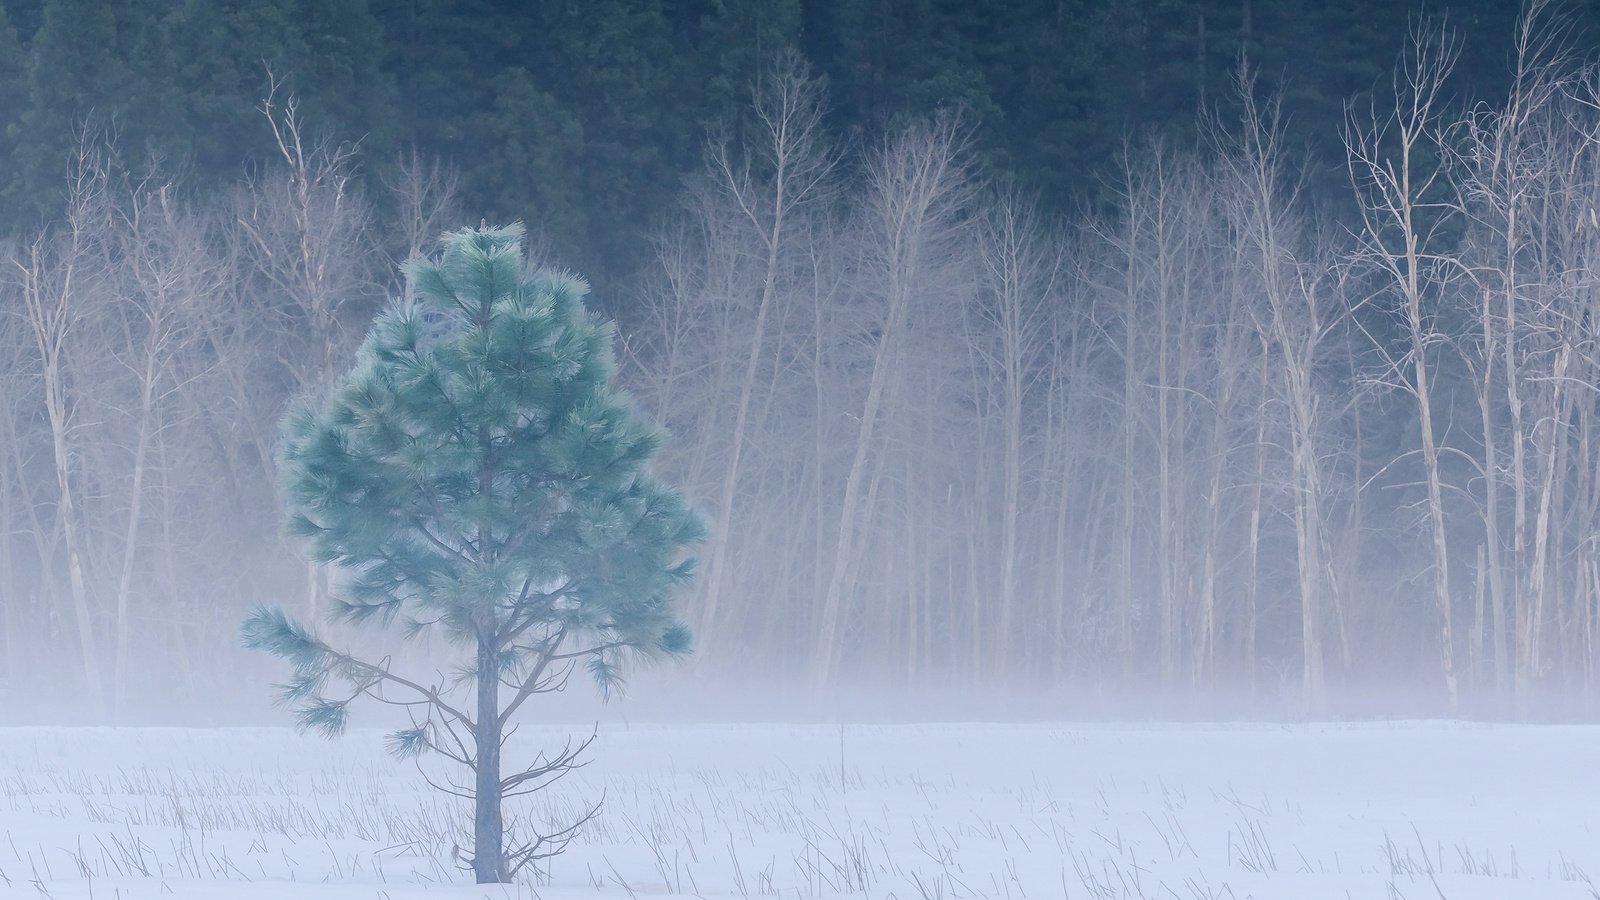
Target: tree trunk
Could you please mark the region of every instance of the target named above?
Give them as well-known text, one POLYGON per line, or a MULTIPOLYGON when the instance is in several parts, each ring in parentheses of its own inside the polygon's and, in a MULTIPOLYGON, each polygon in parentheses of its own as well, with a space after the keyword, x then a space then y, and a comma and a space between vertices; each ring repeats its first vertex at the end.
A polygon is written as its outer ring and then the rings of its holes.
POLYGON ((1423 457, 1426 473, 1434 569, 1433 575, 1435 602, 1440 618, 1440 660, 1447 696, 1449 714, 1454 715, 1458 711, 1459 701, 1454 664, 1454 650, 1446 536, 1437 446, 1433 428, 1433 421, 1420 314, 1414 301, 1412 306, 1414 373, 1416 393, 1420 412, 1423 457))
MULTIPOLYGON (((1176 668, 1175 653, 1178 603, 1173 571, 1178 564, 1173 548, 1174 512, 1173 455, 1182 449, 1174 446, 1176 442, 1172 408, 1176 393, 1170 380, 1171 295, 1164 273, 1156 289, 1157 320, 1156 325, 1156 345, 1157 369, 1155 382, 1157 411, 1157 515, 1155 544, 1159 619, 1158 626, 1160 683, 1164 692, 1172 690, 1176 668)), ((1165 268, 1166 247, 1158 244, 1158 264, 1165 268)))
POLYGON ((1253 707, 1257 698, 1257 644, 1259 563, 1265 469, 1265 436, 1266 418, 1265 411, 1258 413, 1255 447, 1254 481, 1251 504, 1248 549, 1248 579, 1246 583, 1245 665, 1251 703, 1253 707))
POLYGON ((477 717, 474 732, 476 751, 474 801, 474 847, 472 865, 477 884, 500 883, 508 881, 504 859, 504 836, 500 770, 502 734, 498 697, 501 673, 495 643, 486 637, 479 637, 476 661, 477 717))
POLYGON ((1483 353, 1481 378, 1478 385, 1485 473, 1485 539, 1482 553, 1491 621, 1490 643, 1492 647, 1494 693, 1503 700, 1507 684, 1508 660, 1506 640, 1506 597, 1502 553, 1499 471, 1500 466, 1492 392, 1495 355, 1494 322, 1490 292, 1484 290, 1479 314, 1483 353))
POLYGON ((1526 630, 1528 649, 1526 661, 1528 683, 1524 687, 1524 703, 1529 699, 1527 693, 1548 667, 1542 655, 1546 600, 1551 587, 1546 581, 1550 564, 1551 526, 1558 449, 1562 444, 1562 429, 1556 423, 1561 420, 1562 391, 1570 348, 1564 343, 1557 352, 1553 375, 1553 394, 1546 424, 1550 435, 1539 461, 1540 475, 1532 545, 1528 567, 1528 603, 1531 607, 1526 630))
POLYGON ((1468 688, 1476 694, 1481 691, 1482 671, 1484 652, 1486 620, 1486 590, 1487 574, 1486 551, 1484 545, 1480 543, 1477 552, 1474 587, 1474 600, 1472 630, 1470 640, 1470 661, 1468 679, 1468 688))
POLYGON ((159 334, 156 317, 152 317, 152 327, 146 346, 140 391, 139 417, 133 455, 127 520, 122 538, 122 556, 115 595, 117 632, 114 662, 113 711, 119 715, 125 702, 128 677, 127 665, 131 639, 130 603, 133 577, 137 561, 141 526, 144 516, 144 485, 152 434, 158 361, 159 334))
POLYGON ((1417 402, 1431 544, 1433 592, 1439 627, 1439 661, 1450 714, 1457 712, 1459 699, 1455 669, 1448 544, 1439 457, 1432 403, 1428 355, 1434 332, 1423 310, 1425 284, 1433 278, 1422 269, 1440 259, 1429 241, 1445 231, 1437 221, 1425 226, 1416 219, 1425 202, 1437 212, 1439 205, 1423 198, 1440 174, 1439 169, 1421 170, 1426 159, 1435 158, 1430 148, 1438 138, 1435 107, 1460 49, 1447 30, 1416 29, 1395 79, 1397 94, 1387 124, 1380 122, 1347 133, 1346 143, 1352 175, 1362 199, 1365 238, 1372 258, 1393 281, 1407 325, 1409 374, 1396 373, 1417 402))
POLYGON ((1309 715, 1319 715, 1323 710, 1325 692, 1323 651, 1321 634, 1322 538, 1321 531, 1320 482, 1310 444, 1298 423, 1293 445, 1296 480, 1295 524, 1298 560, 1299 589, 1301 602, 1304 710, 1309 715))
POLYGON ((870 499, 864 509, 863 496, 869 474, 881 471, 882 462, 873 459, 881 420, 888 414, 883 405, 894 398, 894 385, 902 376, 893 363, 903 357, 910 309, 926 278, 925 266, 940 259, 937 235, 956 221, 949 205, 961 189, 966 175, 958 169, 958 133, 947 125, 907 133, 883 154, 872 187, 877 233, 869 235, 881 257, 885 307, 860 416, 852 460, 845 480, 832 561, 824 595, 811 683, 818 690, 833 678, 840 655, 840 641, 847 617, 846 599, 853 590, 847 576, 858 567, 860 532, 869 522, 870 499))
MULTIPOLYGON (((1406 141, 1402 147, 1400 196, 1406 200, 1401 207, 1403 236, 1406 245, 1403 287, 1411 339, 1412 387, 1418 403, 1423 461, 1425 469, 1433 562, 1434 600, 1439 615, 1440 661, 1450 716, 1458 712, 1459 700, 1454 661, 1454 650, 1448 552, 1437 441, 1435 436, 1428 362, 1427 332, 1422 313, 1422 302, 1420 233, 1413 219, 1412 144, 1406 141)), ((1515 382, 1508 371, 1508 382, 1515 382)))
MULTIPOLYGON (((1136 494, 1135 450, 1137 442, 1137 419, 1135 411, 1140 379, 1135 365, 1141 351, 1137 341, 1139 330, 1136 324, 1137 302, 1139 290, 1135 273, 1138 233, 1134 218, 1137 210, 1131 207, 1127 212, 1129 220, 1127 259, 1119 261, 1126 266, 1122 355, 1122 438, 1119 531, 1119 553, 1117 573, 1117 651, 1124 676, 1131 676, 1134 669, 1133 607, 1135 603, 1133 573, 1137 530, 1135 502, 1136 494)), ((1130 191, 1130 206, 1135 198, 1130 191)))
POLYGON ((53 297, 46 297, 40 248, 35 247, 25 274, 24 298, 40 356, 44 400, 52 441, 52 460, 58 493, 57 526, 66 546, 70 592, 85 684, 93 715, 103 722, 107 709, 105 690, 88 591, 76 496, 72 476, 73 453, 70 446, 71 412, 64 368, 67 339, 80 313, 73 308, 75 270, 71 261, 65 266, 64 281, 53 297))
POLYGON ((817 663, 813 678, 814 686, 820 688, 832 678, 838 650, 837 643, 842 624, 846 574, 854 562, 859 499, 878 420, 879 410, 889 373, 886 359, 890 343, 895 337, 901 322, 899 291, 892 292, 884 332, 877 347, 851 465, 846 476, 844 494, 840 509, 832 564, 823 600, 816 655, 817 663))
POLYGON ((19 625, 20 597, 13 559, 12 499, 10 474, 5 463, 0 461, 0 685, 8 684, 22 668, 17 658, 20 642, 18 638, 19 625))
POLYGON ((723 584, 725 580, 726 556, 736 495, 738 491, 751 406, 759 369, 766 346, 766 331, 775 295, 785 209, 785 175, 781 163, 776 175, 773 219, 768 233, 762 235, 765 246, 765 270, 753 328, 745 356, 732 431, 724 437, 731 442, 730 453, 720 488, 715 523, 707 556, 706 595, 700 618, 699 638, 707 647, 714 644, 723 584))

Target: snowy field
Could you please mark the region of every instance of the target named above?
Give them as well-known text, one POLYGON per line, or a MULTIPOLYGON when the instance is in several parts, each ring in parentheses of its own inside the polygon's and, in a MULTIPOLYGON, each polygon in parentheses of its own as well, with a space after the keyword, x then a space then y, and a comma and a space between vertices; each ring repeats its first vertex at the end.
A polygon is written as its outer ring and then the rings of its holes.
MULTIPOLYGON (((592 764, 527 812, 564 819, 603 790, 606 813, 563 855, 516 887, 475 888, 449 860, 461 809, 423 786, 414 768, 383 756, 379 732, 355 732, 334 743, 273 729, 0 729, 0 897, 393 900, 412 898, 855 897, 890 898, 1180 898, 1491 900, 1600 898, 1600 728, 1409 723, 1392 725, 1230 726, 737 726, 602 728, 592 764)), ((513 745, 524 752, 569 732, 523 728, 513 745)))

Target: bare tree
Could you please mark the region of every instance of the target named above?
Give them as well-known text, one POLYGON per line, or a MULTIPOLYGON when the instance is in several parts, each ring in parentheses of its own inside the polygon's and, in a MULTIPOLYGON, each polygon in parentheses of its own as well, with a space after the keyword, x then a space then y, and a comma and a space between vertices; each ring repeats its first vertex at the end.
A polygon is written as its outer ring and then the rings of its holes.
POLYGON ((86 559, 88 554, 74 434, 81 391, 88 387, 75 379, 75 342, 89 312, 96 304, 97 280, 104 275, 104 257, 94 242, 105 213, 107 174, 104 161, 96 155, 94 141, 86 135, 79 142, 65 227, 35 240, 25 253, 12 262, 11 286, 20 296, 22 309, 34 344, 42 403, 47 417, 56 490, 55 526, 66 548, 70 598, 85 689, 94 715, 103 719, 108 709, 86 559))
POLYGON ((1037 438, 1042 447, 1040 479, 1050 495, 1049 517, 1039 532, 1049 537, 1039 552, 1053 562, 1046 582, 1035 587, 1051 627, 1041 630, 1049 641, 1050 677, 1063 680, 1072 665, 1081 666, 1103 647, 1097 622, 1104 618, 1103 604, 1097 602, 1106 581, 1101 543, 1105 510, 1114 504, 1114 478, 1102 476, 1107 458, 1098 448, 1115 445, 1116 425, 1106 413, 1116 389, 1099 375, 1106 352, 1095 316, 1093 266, 1079 236, 1064 252, 1057 285, 1061 289, 1050 304, 1043 360, 1046 377, 1043 423, 1037 438), (1068 659, 1075 650, 1080 659, 1068 659))
MULTIPOLYGON (((372 242, 370 210, 358 192, 354 176, 356 146, 309 135, 294 96, 280 100, 281 83, 269 73, 270 89, 259 110, 269 124, 282 164, 258 174, 240 195, 236 220, 246 238, 251 272, 262 283, 258 295, 272 298, 261 321, 269 327, 270 343, 296 393, 318 386, 331 377, 336 362, 355 342, 378 292, 372 254, 364 252, 372 242)), ((307 566, 307 604, 314 617, 326 588, 326 573, 316 564, 307 566)))
POLYGON ((1440 337, 1431 308, 1448 261, 1444 258, 1442 229, 1449 218, 1449 208, 1438 193, 1444 187, 1442 167, 1429 161, 1440 154, 1442 90, 1459 53, 1459 40, 1443 26, 1416 26, 1393 82, 1393 104, 1380 111, 1375 102, 1364 115, 1350 109, 1345 139, 1351 177, 1359 195, 1363 226, 1362 259, 1384 274, 1410 341, 1407 354, 1391 365, 1396 385, 1409 393, 1417 403, 1431 547, 1431 577, 1438 622, 1440 665, 1449 710, 1454 713, 1459 707, 1447 531, 1431 385, 1432 355, 1440 337))
POLYGON ((1121 387, 1114 411, 1121 426, 1118 495, 1117 619, 1125 677, 1132 675, 1142 640, 1154 640, 1153 655, 1163 685, 1177 689, 1194 671, 1185 661, 1194 643, 1188 637, 1196 611, 1189 599, 1200 589, 1190 574, 1201 570, 1206 520, 1195 515, 1207 505, 1207 478, 1195 461, 1210 458, 1211 446, 1198 438, 1206 426, 1230 427, 1217 402, 1225 382, 1236 374, 1229 319, 1234 315, 1220 284, 1218 225, 1210 174, 1196 158, 1157 143, 1144 152, 1128 147, 1117 185, 1120 204, 1116 219, 1095 226, 1107 260, 1104 281, 1108 346, 1116 355, 1121 387), (1140 622, 1153 623, 1153 634, 1140 634, 1140 622))
POLYGON ((911 320, 911 305, 935 289, 930 275, 937 264, 948 259, 948 243, 959 238, 965 225, 958 213, 970 193, 970 180, 960 161, 966 142, 966 128, 948 117, 930 124, 913 126, 892 138, 868 165, 868 196, 864 203, 864 266, 872 275, 871 295, 881 304, 871 366, 843 488, 828 578, 823 592, 813 668, 813 684, 819 687, 832 679, 841 658, 840 639, 850 597, 849 576, 859 561, 857 540, 872 500, 871 462, 886 395, 892 391, 896 373, 894 364, 911 320))
POLYGON ((1317 375, 1328 339, 1346 312, 1329 250, 1315 245, 1316 238, 1300 219, 1299 185, 1287 175, 1278 100, 1257 101, 1250 73, 1241 71, 1237 85, 1242 113, 1239 134, 1231 149, 1220 157, 1229 177, 1228 213, 1241 242, 1239 262, 1262 305, 1246 310, 1261 335, 1261 344, 1272 349, 1262 363, 1277 372, 1271 387, 1287 413, 1288 448, 1293 470, 1292 500, 1300 607, 1303 705, 1310 714, 1322 711, 1325 701, 1325 630, 1331 605, 1338 605, 1328 577, 1325 412, 1338 401, 1324 396, 1317 375))
POLYGON ((1457 147, 1460 208, 1470 227, 1465 268, 1475 295, 1478 335, 1465 345, 1464 360, 1474 374, 1481 420, 1485 576, 1493 615, 1495 684, 1502 688, 1509 667, 1506 647, 1507 603, 1515 634, 1515 697, 1523 704, 1539 669, 1539 635, 1545 592, 1543 582, 1549 539, 1549 502, 1544 486, 1551 483, 1553 456, 1542 455, 1543 478, 1530 471, 1529 449, 1540 441, 1553 450, 1556 434, 1538 434, 1551 428, 1565 378, 1553 371, 1569 362, 1564 333, 1570 315, 1545 262, 1562 256, 1545 252, 1541 210, 1548 205, 1568 149, 1548 124, 1571 68, 1562 59, 1566 22, 1543 1, 1526 7, 1516 36, 1512 87, 1503 108, 1480 107, 1462 121, 1457 147), (1511 488, 1511 526, 1507 534, 1501 507, 1502 481, 1511 488), (1502 473, 1500 442, 1509 444, 1509 468, 1502 473))
POLYGON ((399 158, 383 182, 399 208, 398 235, 403 260, 422 256, 431 241, 458 222, 459 172, 436 159, 426 159, 413 147, 399 158))
POLYGON ((254 269, 277 294, 280 338, 288 372, 302 388, 322 383, 332 370, 333 363, 360 333, 362 304, 374 296, 372 264, 359 252, 369 243, 370 211, 356 190, 354 171, 356 147, 310 136, 294 96, 279 100, 281 85, 275 78, 259 110, 269 123, 282 164, 256 176, 241 199, 237 220, 252 244, 254 269))
MULTIPOLYGON (((199 321, 211 312, 208 304, 217 292, 221 271, 210 252, 211 240, 202 219, 182 208, 167 183, 154 182, 131 186, 127 197, 114 207, 105 242, 115 247, 118 264, 112 290, 104 298, 107 306, 96 315, 101 323, 99 339, 106 359, 115 363, 114 377, 128 387, 120 393, 109 383, 101 383, 96 391, 103 403, 103 432, 120 425, 120 434, 106 433, 100 443, 115 451, 101 481, 119 487, 121 531, 109 540, 117 576, 111 591, 115 607, 114 708, 121 709, 132 676, 129 672, 134 578, 142 565, 147 565, 161 545, 147 546, 144 528, 153 510, 164 506, 151 490, 167 491, 168 481, 159 471, 177 412, 179 396, 189 381, 204 372, 204 364, 195 366, 199 321)), ((176 592, 176 585, 168 585, 169 596, 176 592)))
POLYGON ((735 497, 738 491, 759 372, 768 355, 768 327, 779 297, 790 237, 785 228, 821 195, 835 161, 822 134, 823 90, 796 55, 788 55, 758 86, 752 110, 760 124, 758 136, 744 154, 736 154, 725 141, 713 143, 707 156, 714 183, 737 214, 739 231, 748 233, 753 259, 761 274, 751 305, 754 313, 746 346, 742 350, 743 370, 738 379, 731 431, 724 437, 730 444, 717 499, 716 523, 707 553, 706 585, 697 631, 705 645, 715 646, 735 497))
POLYGON ((1046 305, 1054 293, 1059 261, 1044 240, 1037 212, 1029 201, 1010 188, 993 199, 980 226, 980 244, 983 263, 979 312, 985 326, 978 345, 985 361, 984 374, 992 383, 998 382, 1001 429, 1001 474, 998 619, 991 658, 999 662, 1018 641, 1020 542, 1023 520, 1025 425, 1025 399, 1033 393, 1046 335, 1046 305))
MULTIPOLYGON (((11 312, 8 303, 0 307, 0 444, 12 448, 14 452, 0 454, 0 684, 7 684, 22 672, 21 649, 24 640, 23 629, 24 590, 16 558, 16 544, 24 529, 18 520, 23 508, 32 502, 23 489, 27 475, 20 465, 21 436, 18 421, 27 385, 23 374, 27 364, 24 347, 23 320, 11 312)), ((15 264, 10 246, 0 245, 0 266, 9 272, 15 264)))

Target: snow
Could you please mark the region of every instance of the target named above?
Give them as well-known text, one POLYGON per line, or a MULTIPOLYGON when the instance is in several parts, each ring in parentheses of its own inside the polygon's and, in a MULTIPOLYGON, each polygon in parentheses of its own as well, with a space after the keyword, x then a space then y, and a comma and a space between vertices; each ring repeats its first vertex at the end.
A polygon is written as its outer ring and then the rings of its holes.
MULTIPOLYGON (((477 887, 449 861, 462 802, 430 791, 413 766, 384 756, 379 731, 356 731, 332 742, 282 729, 0 729, 0 897, 364 900, 677 897, 1070 898, 1275 898, 1446 898, 1450 900, 1595 900, 1600 872, 1600 727, 1534 727, 1415 722, 1359 725, 1189 725, 601 726, 591 765, 537 800, 531 814, 564 819, 604 792, 605 812, 564 855, 520 885, 477 887)), ((524 727, 509 752, 527 754, 590 728, 524 727)))

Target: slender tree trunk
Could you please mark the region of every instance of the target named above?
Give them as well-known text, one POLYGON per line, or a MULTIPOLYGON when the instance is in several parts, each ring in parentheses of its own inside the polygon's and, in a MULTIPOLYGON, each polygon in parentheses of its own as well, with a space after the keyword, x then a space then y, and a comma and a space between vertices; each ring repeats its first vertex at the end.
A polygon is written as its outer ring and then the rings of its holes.
MULTIPOLYGON (((919 531, 917 524, 926 520, 919 516, 922 511, 918 502, 922 492, 908 491, 906 499, 906 520, 903 524, 903 542, 908 574, 907 582, 905 636, 907 641, 906 674, 905 686, 911 688, 918 684, 920 655, 923 650, 922 635, 922 622, 926 615, 925 604, 919 585, 926 582, 925 573, 921 573, 917 542, 919 531)), ((911 454, 904 456, 905 476, 910 481, 911 454)))
POLYGON ((861 508, 865 483, 878 440, 877 432, 886 399, 892 396, 892 383, 898 376, 894 363, 906 354, 902 348, 913 296, 924 286, 925 266, 944 262, 931 245, 957 228, 951 204, 965 193, 965 175, 957 161, 959 134, 948 124, 907 132, 885 152, 873 177, 874 229, 869 239, 879 244, 885 304, 850 466, 846 474, 832 563, 824 596, 812 682, 817 690, 833 678, 838 659, 848 585, 846 576, 858 563, 860 533, 867 520, 861 508))
MULTIPOLYGON (((18 658, 20 625, 22 602, 14 560, 13 499, 11 475, 7 461, 0 461, 0 683, 9 684, 23 668, 18 658)), ((0 415, 9 417, 0 427, 8 440, 16 440, 10 429, 9 411, 0 411, 0 415)))
POLYGON ((1565 526, 1569 504, 1569 494, 1573 493, 1576 479, 1569 477, 1573 469, 1570 459, 1574 447, 1566 438, 1572 426, 1571 393, 1561 389, 1560 383, 1569 377, 1565 371, 1567 361, 1564 355, 1558 355, 1556 397, 1552 405, 1556 411, 1553 420, 1548 424, 1555 442, 1551 467, 1551 492, 1547 544, 1543 555, 1549 569, 1545 578, 1556 617, 1562 670, 1568 677, 1569 686, 1577 660, 1576 629, 1571 627, 1576 617, 1570 604, 1575 583, 1564 574, 1569 568, 1558 564, 1570 558, 1565 550, 1570 531, 1565 526))
MULTIPOLYGON (((1059 446, 1060 460, 1055 467, 1058 483, 1055 500, 1055 510, 1053 534, 1054 566, 1054 578, 1052 591, 1053 627, 1052 677, 1058 682, 1065 674, 1066 652, 1068 637, 1065 619, 1070 595, 1069 561, 1072 557, 1073 546, 1070 534, 1070 513, 1074 496, 1072 488, 1074 449, 1069 404, 1061 416, 1061 421, 1048 442, 1047 446, 1059 446)), ((1076 590, 1088 595, 1086 586, 1078 585, 1076 590)), ((1052 406, 1063 401, 1052 397, 1052 406)), ((1063 394, 1066 388, 1058 388, 1063 394)))
MULTIPOLYGON (((1005 329, 1004 390, 1004 420, 1001 558, 1001 613, 999 625, 999 639, 1002 646, 1012 646, 1015 639, 1014 617, 1017 604, 1017 570, 1020 565, 1018 550, 1019 529, 1021 524, 1022 450, 1022 396, 1023 386, 1020 308, 1007 314, 1008 325, 1005 329)), ((1015 298, 1014 302, 1020 306, 1020 298, 1015 298)))
POLYGON ((1480 544, 1477 551, 1475 568, 1473 617, 1469 649, 1469 671, 1467 679, 1469 690, 1476 695, 1480 693, 1483 674, 1486 621, 1487 567, 1485 546, 1480 544))
MULTIPOLYGON (((1117 652, 1122 673, 1125 677, 1133 674, 1135 662, 1133 625, 1135 600, 1133 572, 1135 555, 1137 479, 1134 465, 1137 439, 1138 361, 1141 350, 1137 342, 1140 326, 1137 320, 1138 285, 1135 273, 1138 231, 1135 217, 1137 209, 1127 210, 1129 221, 1127 257, 1121 261, 1126 268, 1122 358, 1123 367, 1121 416, 1122 422, 1120 538, 1117 578, 1117 652)), ((1136 201, 1130 191, 1130 202, 1136 201)))
POLYGON ((1525 454, 1524 414, 1516 349, 1518 326, 1516 292, 1511 285, 1516 269, 1510 268, 1503 276, 1507 281, 1503 299, 1505 315, 1503 342, 1507 411, 1510 417, 1511 472, 1513 515, 1512 541, 1508 553, 1510 569, 1513 574, 1511 603, 1515 618, 1516 667, 1514 677, 1514 705, 1520 714, 1528 702, 1536 668, 1531 601, 1526 582, 1528 567, 1527 553, 1528 489, 1525 454))
MULTIPOLYGON (((1223 470, 1223 462, 1227 454, 1216 440, 1212 449, 1211 471, 1208 476, 1206 533, 1203 538, 1202 565, 1200 592, 1200 620, 1195 629, 1196 645, 1194 651, 1192 679, 1196 687, 1209 687, 1213 681, 1215 666, 1215 644, 1218 627, 1217 583, 1218 579, 1218 546, 1220 541, 1223 470)), ((1220 431, 1224 426, 1220 421, 1215 426, 1220 431)))
POLYGON ((1440 660, 1449 713, 1454 716, 1459 707, 1459 695, 1456 677, 1447 538, 1437 440, 1435 436, 1427 342, 1427 327, 1422 317, 1421 253, 1419 232, 1414 221, 1412 174, 1412 143, 1403 141, 1400 168, 1401 231, 1405 246, 1404 290, 1411 344, 1412 387, 1418 404, 1432 549, 1434 600, 1439 619, 1440 660))
POLYGON ((141 525, 144 515, 144 486, 151 440, 157 371, 158 319, 152 318, 141 377, 137 429, 131 469, 131 480, 127 520, 122 537, 122 556, 116 591, 117 634, 114 667, 113 708, 119 715, 125 701, 129 676, 127 665, 131 639, 130 600, 134 571, 138 556, 141 525))
POLYGON ((1325 693, 1320 594, 1322 585, 1322 514, 1320 502, 1320 482, 1310 441, 1300 434, 1301 427, 1297 425, 1292 448, 1296 478, 1295 520, 1302 630, 1303 692, 1305 711, 1312 716, 1323 712, 1325 693))
POLYGON ((1478 386, 1478 402, 1480 410, 1485 476, 1485 536, 1482 554, 1491 619, 1491 640, 1494 694, 1503 699, 1507 685, 1508 664, 1506 638, 1506 598, 1502 552, 1498 431, 1492 392, 1496 354, 1491 294, 1485 289, 1480 308, 1480 326, 1482 338, 1482 371, 1478 386))
POLYGON ((93 616, 90 606, 76 494, 72 481, 66 402, 58 371, 52 366, 46 376, 46 391, 59 502, 59 525, 67 550, 69 586, 76 623, 84 675, 93 713, 98 720, 104 720, 107 713, 107 703, 93 616))
MULTIPOLYGON (((1022 564, 1019 546, 1023 514, 1021 506, 1024 430, 1023 411, 1028 371, 1034 351, 1035 320, 1032 299, 1039 289, 1042 274, 1031 211, 1015 196, 1002 195, 986 220, 985 266, 996 306, 993 317, 999 345, 998 362, 1001 398, 1002 445, 999 573, 1000 581, 998 647, 1009 647, 1016 639, 1019 569, 1022 564)), ((993 374, 994 365, 973 367, 973 371, 993 374)))
POLYGON ((498 689, 502 675, 495 643, 488 637, 480 635, 476 658, 477 706, 475 728, 474 846, 472 866, 478 884, 506 882, 507 876, 504 855, 504 832, 501 785, 502 724, 500 718, 498 689))
POLYGON ((1252 707, 1257 701, 1257 645, 1260 542, 1265 474, 1265 439, 1266 417, 1263 411, 1258 413, 1255 444, 1254 482, 1251 503, 1248 548, 1248 567, 1245 591, 1245 664, 1252 707))
POLYGON ((1528 649, 1526 662, 1528 683, 1524 691, 1531 690, 1533 682, 1543 674, 1547 664, 1542 655, 1542 638, 1545 627, 1546 594, 1553 589, 1547 578, 1550 564, 1551 526, 1558 449, 1562 444, 1562 428, 1559 424, 1566 365, 1570 355, 1569 347, 1564 343, 1557 352, 1552 379, 1553 384, 1550 413, 1545 423, 1550 435, 1540 463, 1540 482, 1538 490, 1533 539, 1528 567, 1528 603, 1530 607, 1526 632, 1528 649))
POLYGON ((107 711, 106 695, 86 575, 77 492, 73 483, 70 408, 64 361, 67 339, 78 315, 73 302, 77 287, 73 262, 66 263, 63 283, 54 297, 47 297, 40 248, 34 247, 25 275, 24 296, 42 364, 43 397, 51 434, 52 459, 58 495, 57 526, 66 546, 70 595, 76 625, 81 663, 92 712, 97 720, 104 721, 107 711))
POLYGON ((1156 557, 1158 603, 1159 669, 1163 690, 1172 690, 1176 669, 1176 636, 1179 600, 1174 579, 1177 563, 1173 545, 1175 518, 1174 456, 1183 450, 1175 445, 1181 432, 1175 429, 1173 407, 1178 394, 1172 381, 1173 299, 1168 270, 1167 226, 1164 205, 1167 197, 1157 199, 1158 220, 1156 224, 1157 246, 1156 324, 1157 486, 1156 557))
POLYGON ((1361 197, 1365 236, 1370 257, 1392 281, 1408 327, 1408 373, 1396 372, 1417 401, 1431 547, 1433 599, 1438 618, 1439 660, 1450 715, 1460 707, 1456 676, 1448 540, 1432 394, 1430 349, 1434 344, 1431 322, 1424 318, 1425 261, 1436 260, 1435 248, 1427 245, 1432 236, 1443 233, 1439 222, 1422 225, 1416 218, 1441 170, 1422 170, 1424 149, 1438 144, 1437 104, 1458 54, 1459 45, 1447 30, 1428 28, 1415 31, 1409 48, 1395 76, 1396 103, 1387 119, 1347 133, 1350 171, 1361 197))
POLYGON ((1423 456, 1427 483, 1428 503, 1434 572, 1433 579, 1435 605, 1439 616, 1440 654, 1441 668, 1446 689, 1449 714, 1454 715, 1459 707, 1459 696, 1455 672, 1451 601, 1448 567, 1449 563, 1437 445, 1434 431, 1428 368, 1424 360, 1426 348, 1422 339, 1420 316, 1415 300, 1412 304, 1413 350, 1413 375, 1419 407, 1423 456))
POLYGON ((177 561, 177 539, 173 529, 177 513, 172 502, 174 494, 170 479, 172 471, 167 440, 158 440, 157 447, 159 458, 158 475, 162 481, 158 495, 162 505, 160 520, 162 532, 161 556, 167 599, 167 607, 172 625, 173 652, 176 658, 179 680, 186 690, 195 687, 195 670, 189 635, 190 631, 199 632, 199 627, 185 606, 177 561))
POLYGON ((758 370, 765 350, 767 325, 774 300, 786 205, 784 194, 786 186, 781 155, 775 188, 774 211, 769 232, 762 236, 765 243, 765 270, 754 324, 745 358, 732 431, 725 437, 730 443, 730 457, 725 467, 719 493, 716 519, 707 556, 706 595, 702 611, 699 637, 706 646, 714 646, 723 584, 725 580, 725 557, 731 532, 733 507, 738 489, 751 405, 758 370))
POLYGON ((893 305, 889 311, 890 319, 876 349, 867 397, 864 405, 851 464, 846 476, 834 546, 833 560, 822 605, 822 616, 818 634, 817 657, 818 662, 814 675, 814 686, 820 688, 832 678, 838 653, 838 643, 843 613, 846 574, 853 565, 857 535, 860 498, 885 387, 889 374, 886 360, 889 342, 898 328, 898 307, 893 305))
POLYGON ((1202 567, 1200 587, 1200 617, 1195 629, 1192 668, 1193 684, 1199 688, 1210 688, 1215 672, 1215 646, 1219 623, 1217 595, 1219 544, 1221 540, 1223 491, 1226 465, 1231 449, 1227 445, 1236 374, 1232 369, 1236 325, 1223 324, 1224 334, 1217 351, 1219 359, 1219 394, 1214 405, 1207 478, 1205 532, 1202 538, 1202 567))

